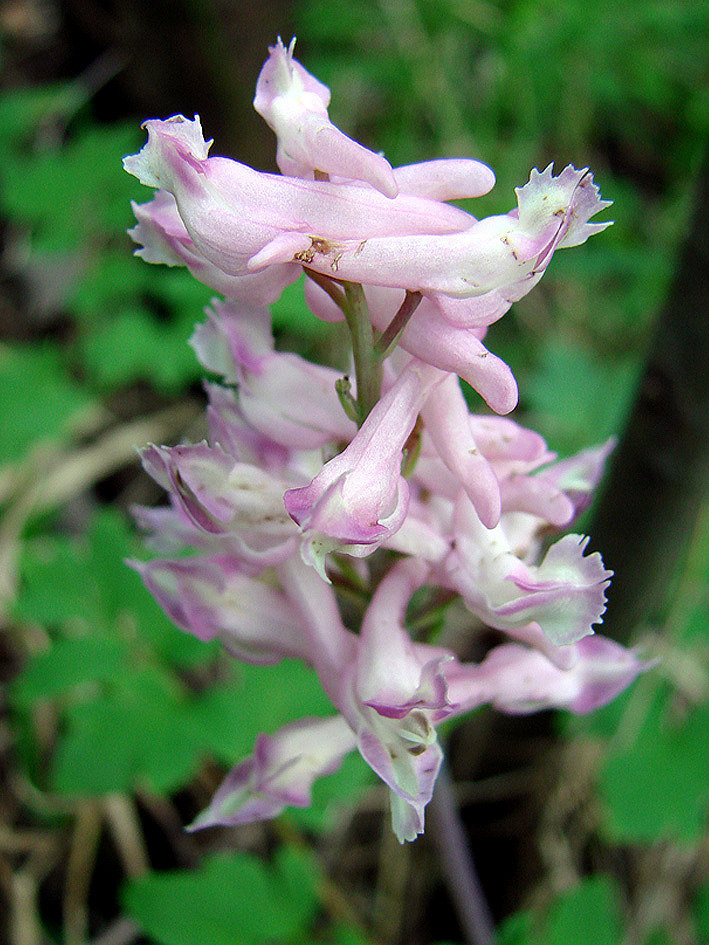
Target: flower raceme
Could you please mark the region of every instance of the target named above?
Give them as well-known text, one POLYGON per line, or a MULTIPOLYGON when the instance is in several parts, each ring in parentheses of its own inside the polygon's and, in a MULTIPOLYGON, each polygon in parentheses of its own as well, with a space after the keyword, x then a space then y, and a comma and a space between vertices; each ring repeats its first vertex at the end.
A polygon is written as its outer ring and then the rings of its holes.
POLYGON ((348 752, 356 749, 389 788, 393 829, 402 843, 420 834, 443 754, 435 732, 439 722, 487 704, 512 714, 556 707, 585 713, 613 698, 646 667, 635 654, 593 633, 603 614, 609 577, 598 553, 586 554, 587 539, 572 533, 549 544, 549 533, 573 524, 601 477, 612 442, 559 461, 540 436, 505 417, 472 414, 458 381, 464 378, 499 415, 515 407, 518 389, 510 368, 484 346, 485 330, 538 282, 556 250, 576 246, 610 224, 589 222, 605 206, 588 170, 532 171, 511 212, 479 220, 447 201, 484 194, 495 184, 493 172, 479 160, 445 159, 397 168, 345 135, 328 119, 329 91, 278 40, 258 77, 254 106, 276 134, 279 175, 265 174, 209 152, 198 118, 147 121, 148 142, 124 167, 157 192, 149 203, 135 205, 137 254, 150 263, 182 266, 219 293, 190 341, 202 365, 222 382, 206 384, 208 437, 202 443, 146 447, 141 454, 146 471, 169 493, 169 507, 135 510, 160 558, 133 564, 161 606, 179 627, 203 640, 218 639, 237 660, 265 664, 296 658, 314 669, 336 713, 326 718, 300 719, 258 739, 253 755, 237 764, 191 829, 218 824, 234 825, 275 816, 287 805, 308 805, 314 780, 336 768, 348 752), (306 270, 305 302, 323 322, 346 321, 352 337, 352 379, 275 347, 268 306, 306 270), (425 587, 471 611, 471 634, 492 627, 501 638, 478 663, 408 633, 408 603, 425 587), (346 624, 338 595, 342 587, 359 600, 362 622, 346 624))

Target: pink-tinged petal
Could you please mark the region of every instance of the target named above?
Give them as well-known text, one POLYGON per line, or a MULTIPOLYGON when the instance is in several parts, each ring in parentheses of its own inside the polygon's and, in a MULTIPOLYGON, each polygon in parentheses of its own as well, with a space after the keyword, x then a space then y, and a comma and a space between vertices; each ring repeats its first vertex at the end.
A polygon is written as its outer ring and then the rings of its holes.
POLYGON ((578 661, 576 671, 581 681, 578 694, 568 707, 571 711, 580 714, 585 714, 606 705, 622 692, 642 673, 654 667, 657 661, 644 661, 639 659, 636 653, 605 637, 599 635, 595 635, 579 641, 575 646, 578 652, 578 661))
POLYGON ((450 375, 443 383, 439 384, 429 397, 422 411, 422 415, 426 429, 440 457, 461 484, 485 526, 492 529, 499 522, 501 511, 500 487, 492 467, 478 449, 471 430, 469 411, 456 376, 450 375))
POLYGON ((392 200, 371 188, 263 174, 227 158, 209 157, 198 120, 190 121, 179 115, 165 121, 151 120, 145 123, 149 140, 139 154, 124 159, 124 166, 144 183, 169 191, 175 198, 180 217, 198 254, 229 275, 243 276, 255 267, 278 263, 311 262, 311 255, 327 259, 327 272, 337 269, 338 240, 354 240, 354 248, 369 237, 405 233, 450 233, 468 228, 472 218, 464 211, 440 202, 403 194, 392 200))
POLYGON ((438 654, 423 662, 404 626, 406 607, 415 590, 425 583, 429 569, 423 562, 413 559, 403 559, 390 570, 380 583, 363 618, 358 649, 355 688, 359 700, 387 718, 401 719, 414 709, 448 710, 449 706, 445 681, 441 671, 441 665, 453 658, 452 654, 438 654))
POLYGON ((591 207, 588 197, 593 178, 588 172, 568 167, 557 177, 553 177, 549 168, 541 174, 535 170, 528 184, 517 190, 519 209, 504 215, 486 218, 472 224, 467 230, 434 236, 417 234, 374 236, 356 241, 343 239, 320 246, 314 241, 311 267, 328 275, 336 268, 338 278, 368 284, 405 288, 435 295, 439 293, 459 298, 482 296, 498 290, 509 300, 519 299, 536 284, 557 247, 567 245, 579 237, 585 238, 610 224, 592 225, 578 220, 603 209, 604 201, 597 200, 591 207))
POLYGON ((279 590, 240 572, 231 556, 217 555, 210 558, 192 558, 130 563, 140 574, 146 586, 166 613, 179 627, 203 640, 219 639, 235 657, 252 663, 271 664, 287 657, 310 659, 300 623, 285 595, 279 590))
POLYGON ((495 290, 482 295, 457 298, 438 292, 431 292, 426 295, 429 301, 451 326, 462 329, 485 328, 497 321, 508 311, 514 300, 509 298, 501 291, 495 290))
MULTIPOLYGON (((499 413, 508 413, 517 405, 518 397, 517 385, 511 370, 507 364, 489 351, 471 330, 456 328, 448 324, 437 315, 430 301, 424 298, 408 322, 399 342, 402 348, 421 360, 441 370, 457 374, 479 393, 492 409, 499 413)), ((386 325, 378 318, 374 324, 383 331, 386 325)))
POLYGON ((527 512, 559 528, 568 524, 574 516, 574 506, 569 498, 552 484, 540 476, 514 475, 499 482, 503 512, 527 512))
POLYGON ((572 504, 575 517, 587 508, 603 475, 607 459, 615 447, 617 440, 612 437, 601 445, 584 450, 572 457, 557 462, 540 472, 536 478, 542 479, 564 493, 572 504))
POLYGON ((273 349, 270 311, 264 307, 254 307, 231 301, 221 304, 215 301, 213 307, 207 309, 207 321, 196 326, 189 342, 203 367, 212 372, 221 375, 229 384, 239 384, 242 375, 241 368, 254 373, 260 373, 273 349))
POLYGON ((158 554, 167 555, 175 554, 183 550, 186 545, 198 545, 201 534, 192 521, 184 512, 180 505, 173 498, 171 506, 156 507, 131 506, 131 513, 138 527, 148 534, 146 538, 147 547, 158 554))
MULTIPOLYGON (((403 448, 414 427, 419 412, 432 388, 444 379, 442 373, 413 360, 385 395, 375 406, 347 448, 328 462, 308 486, 287 491, 284 498, 287 511, 308 537, 323 536, 326 540, 324 551, 333 550, 332 542, 356 554, 371 552, 402 525, 408 504, 409 488, 400 472, 403 448)), ((308 558, 312 557, 313 547, 311 541, 305 546, 308 558)))
POLYGON ((258 466, 273 474, 281 474, 289 462, 290 451, 259 431, 254 429, 247 424, 238 404, 234 391, 215 384, 206 383, 205 388, 209 403, 207 410, 207 417, 210 441, 215 447, 219 446, 236 460, 258 466))
MULTIPOLYGON (((392 827, 400 843, 414 840, 424 830, 424 810, 432 796, 435 783, 442 762, 443 754, 429 722, 425 721, 422 713, 414 711, 401 722, 408 722, 410 738, 397 731, 397 738, 384 730, 378 734, 366 729, 360 734, 359 749, 365 760, 390 788, 391 794, 392 827)), ((382 719, 382 730, 385 723, 382 719)))
POLYGON ((272 441, 290 449, 311 449, 323 447, 334 441, 349 442, 356 432, 356 424, 345 415, 336 392, 336 383, 342 375, 331 368, 311 363, 295 354, 274 352, 268 311, 251 309, 233 301, 215 304, 213 310, 208 310, 208 321, 196 329, 191 341, 202 363, 208 368, 224 375, 228 381, 238 385, 238 400, 240 413, 249 425, 272 441))
POLYGON ((227 275, 200 254, 196 249, 181 219, 173 195, 161 189, 150 202, 140 205, 133 202, 132 207, 139 224, 128 231, 130 236, 140 247, 134 252, 148 263, 187 267, 193 276, 216 291, 251 305, 270 305, 279 298, 284 288, 298 278, 301 271, 300 266, 294 263, 271 266, 266 270, 241 276, 227 275))
POLYGON ((593 632, 593 625, 599 623, 606 608, 605 590, 609 585, 613 572, 605 569, 599 552, 583 555, 589 539, 578 535, 567 535, 552 545, 538 568, 522 568, 510 572, 509 580, 526 595, 526 601, 512 601, 498 608, 500 616, 515 619, 522 613, 526 621, 535 620, 552 643, 558 646, 568 645, 593 632))
POLYGON ((525 463, 523 469, 516 467, 519 472, 534 467, 555 458, 555 454, 550 454, 543 438, 540 434, 525 428, 509 418, 475 415, 471 414, 470 423, 477 445, 488 460, 497 466, 504 462, 525 463))
MULTIPOLYGON (((169 140, 169 146, 177 158, 182 159, 186 165, 199 168, 207 159, 213 140, 205 141, 198 115, 191 122, 179 114, 164 121, 150 120, 144 122, 143 127, 150 129, 159 126, 161 137, 169 140)), ((137 154, 124 158, 123 165, 126 171, 136 177, 145 185, 160 188, 164 186, 164 179, 174 175, 165 173, 162 150, 158 141, 149 137, 149 143, 137 154)))
POLYGON ((310 278, 306 278, 304 284, 304 296, 306 303, 313 314, 318 318, 329 323, 335 323, 344 321, 344 312, 326 292, 310 278))
POLYGON ((450 542, 427 516, 421 514, 420 504, 414 508, 409 504, 405 520, 395 534, 387 538, 382 545, 390 550, 414 557, 431 564, 437 564, 443 561, 450 550, 450 542))
POLYGON ((295 555, 278 568, 277 572, 284 590, 301 619, 302 633, 308 641, 314 667, 324 690, 337 708, 343 712, 341 695, 344 675, 354 664, 357 638, 346 629, 340 615, 337 599, 330 584, 322 580, 314 570, 307 565, 295 555))
MULTIPOLYGON (((517 384, 508 365, 488 350, 472 330, 454 327, 441 319, 432 302, 424 298, 412 315, 399 340, 400 347, 418 359, 440 370, 456 374, 470 384, 496 412, 507 413, 516 407, 518 396, 517 384)), ((403 300, 403 292, 376 286, 368 286, 366 291, 372 322, 378 330, 385 331, 403 300)), ((328 322, 338 322, 345 316, 325 291, 310 280, 306 280, 305 289, 306 302, 317 317, 328 322)))
POLYGON ((341 132, 329 119, 327 109, 330 97, 329 90, 315 79, 293 58, 294 40, 285 48, 279 36, 278 44, 269 48, 269 58, 263 66, 257 82, 254 107, 276 134, 278 139, 277 162, 283 174, 311 179, 315 170, 352 179, 365 181, 391 199, 397 195, 398 188, 391 166, 382 156, 368 150, 341 132))
POLYGON ((631 684, 639 674, 654 665, 640 661, 635 653, 604 637, 594 636, 585 638, 572 646, 574 657, 568 669, 558 667, 537 650, 510 643, 494 647, 479 665, 452 663, 446 674, 450 693, 457 703, 456 712, 464 712, 488 702, 505 713, 522 714, 556 708, 583 714, 605 705, 631 684))
POLYGON ((485 529, 469 503, 458 500, 455 512, 456 546, 447 563, 447 571, 453 585, 462 595, 468 607, 489 625, 514 635, 524 634, 531 624, 539 626, 552 647, 566 646, 593 632, 592 626, 599 622, 605 609, 605 594, 612 572, 606 570, 598 553, 583 556, 588 539, 575 535, 567 535, 551 546, 540 566, 527 565, 514 555, 502 528, 485 529))
POLYGON ((312 786, 316 779, 337 770, 345 756, 356 747, 356 737, 340 715, 329 718, 303 719, 285 726, 272 736, 262 735, 258 738, 253 755, 233 768, 215 794, 210 804, 187 829, 193 831, 212 826, 233 826, 276 817, 287 806, 305 807, 310 806, 312 786))
POLYGON ((198 527, 212 534, 219 534, 237 528, 257 528, 267 535, 287 538, 295 532, 283 506, 283 494, 285 486, 282 480, 251 464, 236 462, 219 447, 211 448, 205 443, 170 448, 150 446, 140 453, 146 471, 177 498, 185 512, 198 527))
POLYGON ((495 185, 495 176, 491 168, 479 161, 471 159, 438 159, 394 168, 394 176, 399 189, 403 193, 445 201, 459 199, 474 198, 488 193, 495 185))

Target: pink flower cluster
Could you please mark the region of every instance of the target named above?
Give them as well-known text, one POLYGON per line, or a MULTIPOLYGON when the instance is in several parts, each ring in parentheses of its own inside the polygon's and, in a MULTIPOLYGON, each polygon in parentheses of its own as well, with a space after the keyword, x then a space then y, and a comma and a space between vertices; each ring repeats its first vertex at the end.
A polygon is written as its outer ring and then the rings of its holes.
POLYGON ((439 160, 397 168, 344 135, 328 120, 329 91, 299 64, 279 40, 259 75, 254 106, 277 135, 280 175, 263 174, 226 158, 209 157, 198 118, 147 121, 148 142, 139 153, 125 159, 126 169, 157 191, 149 203, 135 207, 137 253, 149 262, 182 265, 220 294, 191 342, 203 366, 224 381, 207 385, 209 441, 142 450, 144 468, 169 494, 170 506, 136 513, 164 557, 134 565, 174 623, 203 640, 219 638, 238 659, 265 664, 296 657, 314 667, 337 715, 299 720, 258 740, 252 756, 235 766, 193 828, 273 817, 287 805, 309 805, 312 784, 356 748, 390 789, 393 829, 401 842, 421 834, 441 759, 436 723, 488 703, 510 714, 559 707, 585 713, 615 697, 644 667, 633 652, 592 633, 603 614, 609 577, 598 553, 585 554, 587 538, 570 533, 548 546, 550 530, 567 528, 589 502, 611 443, 559 462, 539 435, 502 416, 470 414, 458 380, 464 378, 498 415, 511 411, 518 393, 510 368, 483 346, 486 328, 538 282, 556 249, 575 246, 609 224, 588 222, 604 206, 588 170, 533 171, 510 213, 479 220, 446 201, 485 194, 495 182, 492 170, 475 160, 439 160), (316 316, 330 322, 345 317, 354 287, 370 338, 381 340, 398 317, 393 354, 373 348, 379 396, 363 411, 359 392, 336 371, 275 349, 268 306, 305 268, 307 302, 316 316), (501 639, 480 662, 469 662, 444 647, 412 637, 405 625, 411 596, 428 586, 468 605, 472 628, 495 628, 501 639), (369 593, 360 627, 345 625, 335 589, 353 575, 369 593), (369 557, 376 551, 379 582, 373 590, 369 557))

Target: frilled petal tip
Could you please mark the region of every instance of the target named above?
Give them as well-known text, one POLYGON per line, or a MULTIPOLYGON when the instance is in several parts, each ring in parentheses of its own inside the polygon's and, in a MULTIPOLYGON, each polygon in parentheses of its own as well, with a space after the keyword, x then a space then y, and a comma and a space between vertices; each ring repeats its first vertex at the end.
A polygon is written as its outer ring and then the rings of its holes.
POLYGON ((587 168, 578 170, 569 164, 557 177, 553 175, 553 162, 540 172, 536 167, 531 171, 529 183, 520 188, 516 188, 520 227, 528 233, 541 232, 546 221, 558 217, 562 225, 554 244, 560 247, 570 247, 582 244, 592 235, 610 226, 611 222, 590 224, 588 219, 612 204, 601 199, 598 187, 593 183, 593 176, 587 168))
POLYGON ((306 807, 310 805, 312 786, 315 780, 337 769, 346 755, 356 747, 356 738, 340 715, 329 718, 300 720, 284 727, 272 736, 261 735, 257 740, 253 755, 233 768, 215 794, 210 804, 186 829, 191 832, 211 826, 234 826, 276 817, 287 806, 306 807))
POLYGON ((136 177, 145 185, 159 188, 165 186, 163 142, 168 140, 175 153, 193 168, 198 169, 207 159, 213 140, 205 141, 199 116, 195 115, 194 119, 190 120, 181 115, 175 115, 165 120, 151 119, 144 122, 142 126, 148 130, 148 141, 138 154, 128 156, 123 159, 123 166, 126 171, 136 177))
POLYGON ((511 573, 508 578, 525 596, 499 608, 497 612, 506 617, 523 611, 526 617, 538 623, 550 641, 557 646, 569 645, 594 632, 592 626, 600 622, 606 606, 605 591, 614 572, 605 569, 598 551, 584 557, 584 551, 589 541, 588 537, 570 534, 553 544, 539 567, 534 569, 521 568, 511 573))

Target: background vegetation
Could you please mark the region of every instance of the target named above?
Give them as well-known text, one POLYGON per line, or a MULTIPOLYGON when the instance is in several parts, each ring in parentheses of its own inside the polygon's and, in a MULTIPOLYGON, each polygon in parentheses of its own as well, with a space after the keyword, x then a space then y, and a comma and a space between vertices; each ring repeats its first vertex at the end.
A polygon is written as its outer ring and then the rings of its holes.
MULTIPOLYGON (((135 461, 135 445, 201 437, 201 372, 186 341, 211 293, 182 271, 148 266, 130 255, 131 201, 148 193, 121 169, 120 158, 141 147, 143 118, 199 110, 217 151, 273 170, 273 141, 248 108, 267 43, 297 33, 299 59, 333 89, 332 120, 398 164, 440 156, 475 155, 495 168, 498 186, 470 209, 478 216, 508 210, 532 166, 588 165, 613 205, 614 227, 579 250, 556 258, 540 286, 490 332, 490 346, 513 366, 523 396, 516 418, 539 429, 562 456, 623 431, 684 240, 708 240, 690 226, 709 125, 709 5, 705 2, 542 0, 320 0, 266 5, 259 23, 236 2, 108 3, 17 0, 0 7, 0 608, 3 693, 0 712, 0 938, 14 945, 311 943, 456 942, 461 936, 443 888, 430 835, 403 849, 387 834, 384 793, 356 758, 323 783, 312 811, 290 812, 271 824, 192 837, 181 830, 207 800, 226 768, 251 750, 255 736, 303 713, 326 713, 327 704, 311 674, 297 664, 235 669, 221 654, 174 629, 122 561, 146 554, 131 525, 130 505, 161 500, 135 461)), ((689 945, 709 940, 709 782, 709 530, 705 491, 693 503, 671 578, 628 628, 661 662, 623 698, 592 718, 504 722, 480 713, 450 734, 450 755, 462 810, 503 945, 689 945)), ((274 314, 283 342, 313 357, 326 357, 332 345, 327 330, 306 313, 299 285, 281 299, 274 314)), ((635 535, 632 520, 620 523, 630 549, 635 535)), ((707 403, 689 406, 706 426, 707 403)))

